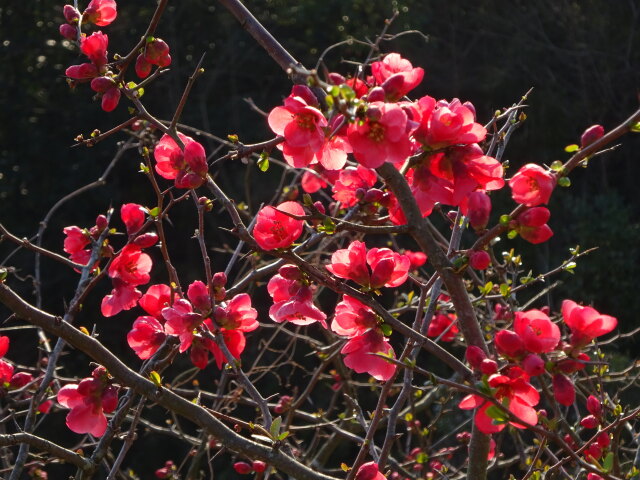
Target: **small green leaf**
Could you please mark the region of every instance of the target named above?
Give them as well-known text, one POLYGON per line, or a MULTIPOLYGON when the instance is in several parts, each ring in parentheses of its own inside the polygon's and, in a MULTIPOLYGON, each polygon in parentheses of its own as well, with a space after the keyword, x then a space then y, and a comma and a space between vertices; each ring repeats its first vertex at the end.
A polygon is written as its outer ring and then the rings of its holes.
POLYGON ((380 325, 380 328, 385 336, 389 336, 391 335, 393 331, 391 327, 387 324, 383 323, 384 324, 380 325))
POLYGON ((500 285, 499 289, 502 296, 506 298, 507 297, 508 297, 511 291, 511 287, 505 283, 504 283, 500 285))
POLYGON ((327 105, 330 110, 332 108, 334 104, 334 100, 332 96, 331 95, 327 95, 325 98, 325 102, 327 105))
POLYGON ((407 422, 411 422, 413 419, 413 414, 409 412, 404 415, 404 420, 407 422))
POLYGON ((572 271, 576 268, 577 264, 577 263, 572 261, 564 264, 562 267, 563 270, 568 272, 571 273, 575 273, 572 271))
POLYGON ((335 224, 330 218, 326 217, 325 217, 323 221, 322 225, 318 226, 317 229, 319 232, 323 232, 329 235, 331 235, 335 233, 335 228, 336 230, 335 224))
POLYGON ((559 177, 557 180, 557 184, 562 187, 569 187, 571 184, 570 178, 565 176, 566 177, 559 177))
POLYGON ((415 459, 416 463, 420 464, 424 464, 428 462, 429 461, 429 457, 426 453, 422 452, 420 452, 416 455, 415 459))
POLYGON ((348 472, 350 469, 350 468, 347 464, 343 462, 340 467, 341 467, 341 468, 344 472, 348 472))
POLYGON ((149 215, 152 217, 156 217, 158 216, 160 212, 158 207, 155 207, 149 210, 149 215))
POLYGON ((609 452, 603 461, 602 466, 605 472, 610 472, 613 466, 614 456, 613 452, 609 452))
POLYGON ((271 434, 273 438, 277 438, 280 433, 280 429, 282 421, 282 419, 279 415, 279 417, 275 418, 272 423, 270 429, 270 434, 271 434))
POLYGON ((513 239, 517 237, 518 235, 518 234, 517 230, 510 230, 507 235, 507 236, 509 239, 513 239))
POLYGON ((500 216, 499 223, 504 226, 507 226, 509 223, 511 219, 509 215, 505 214, 500 216))
POLYGON ((0 268, 0 282, 2 282, 7 278, 8 272, 6 268, 0 268))
POLYGON ((630 131, 636 133, 640 132, 640 122, 636 122, 636 123, 630 125, 630 131))
POLYGON ((555 160, 550 166, 551 170, 555 171, 556 172, 561 172, 563 169, 563 164, 561 161, 557 160, 555 160))
POLYGON ((269 167, 269 154, 265 151, 263 151, 260 155, 259 160, 258 158, 257 164, 258 168, 263 172, 267 171, 269 167))
POLYGON ((570 153, 576 152, 576 151, 580 150, 580 147, 576 144, 570 144, 572 145, 567 145, 564 149, 565 152, 570 153))
POLYGON ((145 164, 141 162, 140 165, 140 172, 145 174, 149 173, 149 169, 145 164))
POLYGON ((160 376, 158 372, 154 370, 150 372, 149 377, 149 378, 156 387, 161 387, 162 385, 162 381, 160 376))
POLYGON ((508 418, 505 412, 503 411, 495 405, 491 405, 490 407, 486 409, 486 414, 496 422, 493 423, 499 424, 508 422, 508 418))
POLYGON ((232 143, 237 143, 239 142, 239 138, 237 134, 229 134, 227 137, 228 140, 232 143))
POLYGON ((281 441, 287 438, 290 434, 291 433, 287 431, 280 434, 277 438, 277 440, 281 441))

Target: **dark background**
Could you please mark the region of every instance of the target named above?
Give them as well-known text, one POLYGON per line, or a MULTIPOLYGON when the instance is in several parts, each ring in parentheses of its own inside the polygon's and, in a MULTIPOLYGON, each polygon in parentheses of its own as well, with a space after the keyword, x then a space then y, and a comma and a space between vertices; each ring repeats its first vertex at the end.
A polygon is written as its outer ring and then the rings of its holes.
MULTIPOLYGON (((638 107, 640 40, 639 36, 640 0, 445 1, 319 0, 246 1, 248 7, 297 59, 310 68, 325 48, 346 38, 374 39, 395 6, 401 13, 388 32, 416 29, 429 36, 407 35, 381 45, 383 52, 397 51, 425 70, 425 82, 412 94, 469 100, 475 104, 480 122, 487 121, 495 110, 512 105, 532 86, 526 123, 513 137, 505 156, 514 169, 527 162, 549 163, 568 158, 563 146, 579 142, 580 133, 594 122, 611 129, 638 107)), ((67 66, 82 61, 75 49, 60 39, 57 30, 62 20, 62 3, 33 0, 25 2, 0 1, 0 221, 20 237, 35 234, 38 223, 57 199, 98 177, 115 153, 118 135, 90 149, 70 147, 77 133, 89 134, 95 127, 103 131, 129 117, 124 100, 112 114, 103 113, 86 84, 70 91, 63 74, 67 66)), ((556 307, 568 296, 619 318, 623 331, 636 327, 640 301, 636 285, 640 276, 640 199, 638 191, 640 136, 628 135, 617 150, 592 160, 588 169, 573 172, 571 189, 556 188, 551 201, 553 239, 535 250, 520 240, 504 241, 501 249, 522 248, 526 268, 540 273, 567 259, 569 246, 600 247, 596 252, 580 260, 574 276, 562 274, 563 284, 547 298, 556 307)), ((184 0, 169 6, 156 33, 171 46, 172 71, 150 87, 143 101, 158 118, 168 118, 176 106, 187 78, 204 52, 206 73, 196 82, 182 121, 222 137, 235 132, 245 144, 270 138, 266 123, 244 100, 249 97, 266 112, 288 94, 291 86, 283 72, 216 1, 184 0)), ((131 150, 117 165, 106 186, 89 192, 60 209, 46 232, 43 245, 62 252, 62 227, 73 224, 91 226, 97 213, 125 202, 151 203, 153 196, 137 172, 141 156, 131 150)), ((120 2, 118 20, 103 30, 110 35, 109 53, 125 53, 143 32, 156 4, 152 1, 120 2)), ((242 194, 245 181, 252 187, 254 206, 271 198, 277 175, 244 177, 245 166, 226 163, 219 173, 220 183, 232 193, 242 194)), ((73 292, 75 278, 44 260, 43 305, 58 314, 73 292)), ((354 68, 344 61, 365 59, 367 47, 343 45, 326 56, 327 67, 346 74, 354 68)), ((131 323, 117 318, 99 322, 107 343, 131 323)), ((32 255, 20 253, 11 260, 24 277, 32 273, 32 255)), ((185 265, 199 255, 194 243, 186 243, 178 262, 185 265)), ((513 206, 506 190, 497 196, 497 210, 513 206)), ((184 218, 174 218, 175 230, 194 224, 186 212, 184 218)), ((633 345, 628 341, 617 347, 633 359, 633 345)), ((28 298, 32 291, 28 279, 19 288, 28 298)), ((14 248, 0 244, 0 261, 14 248)), ((184 282, 200 277, 199 271, 186 272, 184 282)), ((96 315, 85 314, 81 321, 90 326, 96 315)), ((227 260, 214 258, 214 267, 223 268, 227 260)), ((202 140, 209 153, 218 146, 202 140)))

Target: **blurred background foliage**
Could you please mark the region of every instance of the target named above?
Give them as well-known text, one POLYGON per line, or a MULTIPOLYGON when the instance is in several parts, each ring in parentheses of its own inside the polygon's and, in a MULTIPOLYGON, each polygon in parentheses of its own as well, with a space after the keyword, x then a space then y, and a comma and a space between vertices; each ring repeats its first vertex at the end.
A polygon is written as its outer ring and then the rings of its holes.
MULTIPOLYGON (((474 102, 480 122, 486 122, 496 110, 514 104, 532 87, 525 125, 515 133, 505 156, 513 171, 528 162, 549 163, 568 158, 563 147, 578 142, 582 130, 596 122, 610 129, 637 108, 640 73, 640 0, 480 0, 472 3, 460 0, 349 0, 256 0, 244 2, 284 46, 306 66, 313 66, 325 48, 347 39, 374 40, 395 7, 401 12, 388 33, 418 30, 428 37, 410 33, 381 44, 382 52, 397 51, 427 72, 415 96, 456 97, 474 102)), ((0 221, 18 236, 32 236, 48 209, 62 196, 98 178, 115 154, 118 135, 90 149, 71 147, 77 134, 106 130, 129 117, 124 100, 114 113, 104 114, 86 84, 70 90, 63 75, 67 66, 82 61, 75 48, 58 36, 63 1, 33 0, 26 2, 0 2, 0 221)), ((556 308, 566 295, 620 318, 622 330, 634 329, 640 302, 636 289, 640 273, 640 199, 638 191, 640 136, 625 136, 620 147, 591 161, 588 171, 575 171, 570 189, 557 189, 552 198, 550 225, 557 234, 544 246, 533 248, 520 240, 502 240, 496 250, 522 249, 525 267, 539 273, 562 263, 572 245, 601 248, 580 260, 574 275, 561 274, 562 285, 546 297, 556 308)), ((250 98, 258 108, 268 111, 290 92, 289 79, 222 6, 213 0, 171 1, 156 33, 170 44, 173 61, 170 72, 148 88, 143 101, 157 118, 169 118, 178 102, 187 79, 204 52, 205 74, 197 81, 181 121, 224 138, 234 132, 245 144, 271 138, 265 120, 244 100, 250 98)), ((103 187, 89 191, 61 208, 49 224, 43 245, 62 252, 62 227, 72 224, 91 226, 97 214, 125 202, 152 203, 153 194, 137 173, 141 157, 133 150, 126 152, 103 187)), ((103 30, 110 35, 109 52, 125 54, 142 33, 155 8, 154 0, 120 1, 118 21, 103 30)), ((253 208, 272 197, 279 171, 264 174, 240 164, 226 163, 216 172, 223 186, 236 196, 251 191, 253 208)), ((44 305, 58 314, 73 292, 75 276, 44 260, 44 305)), ((349 74, 366 56, 369 48, 353 42, 331 50, 324 59, 328 69, 349 74)), ((172 217, 176 240, 183 242, 177 262, 195 265, 200 254, 181 229, 194 229, 193 209, 185 209, 185 215, 172 217)), ((122 319, 99 322, 103 341, 131 361, 134 357, 124 345, 122 319)), ((33 272, 32 255, 22 252, 11 260, 25 277, 33 272)), ((508 211, 513 205, 506 190, 495 196, 495 211, 508 211)), ((106 283, 94 296, 95 305, 87 305, 84 312, 95 312, 106 283)), ((185 273, 185 284, 200 276, 199 270, 185 273)), ((214 268, 223 269, 226 260, 214 257, 214 268)), ((86 375, 86 363, 78 362, 78 375, 86 375)), ((3 244, 0 249, 3 260, 12 247, 3 244)), ((87 313, 81 321, 91 323, 96 315, 87 313)), ((257 289, 257 300, 265 298, 264 289, 257 289)), ((27 278, 22 293, 31 294, 27 278)), ((29 348, 24 348, 25 363, 29 362, 29 348)), ((220 145, 207 143, 208 153, 220 145)), ((232 243, 234 238, 222 236, 220 240, 232 243)))

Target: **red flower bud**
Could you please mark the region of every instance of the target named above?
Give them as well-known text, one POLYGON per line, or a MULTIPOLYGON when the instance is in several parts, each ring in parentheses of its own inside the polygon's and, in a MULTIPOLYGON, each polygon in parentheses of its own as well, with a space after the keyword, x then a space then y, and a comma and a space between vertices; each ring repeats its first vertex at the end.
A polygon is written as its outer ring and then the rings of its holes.
POLYGON ((581 419, 580 424, 582 426, 587 429, 594 429, 598 427, 599 423, 596 417, 592 415, 588 415, 581 419))
POLYGON ((500 330, 495 337, 495 342, 498 352, 509 357, 519 357, 525 353, 524 345, 519 335, 512 331, 508 330, 500 330))
POLYGON ((371 102, 380 101, 384 101, 385 99, 385 91, 383 88, 379 87, 375 87, 368 93, 367 98, 367 100, 371 102))
POLYGON ((562 405, 569 406, 573 404, 575 400, 575 390, 574 386, 568 377, 564 375, 560 374, 555 374, 552 381, 554 394, 555 399, 562 405))
POLYGON ((608 447, 611 443, 611 439, 608 432, 601 432, 598 436, 596 442, 600 448, 604 449, 608 447))
POLYGON ((477 230, 482 229, 487 225, 491 211, 491 201, 489 196, 484 192, 480 191, 473 192, 468 196, 464 213, 472 227, 477 230))
POLYGON ((262 461, 257 460, 252 462, 253 470, 258 473, 264 472, 267 468, 267 464, 266 463, 262 461))
POLYGON ((143 54, 140 54, 137 58, 135 65, 135 71, 139 78, 146 78, 151 72, 152 64, 148 62, 143 54))
POLYGON ((324 206, 321 201, 317 201, 313 203, 313 206, 317 209, 319 213, 324 214, 326 213, 326 210, 324 206))
POLYGON ((465 355, 466 359, 469 364, 473 369, 480 370, 481 364, 487 357, 484 351, 479 347, 471 345, 467 347, 465 355))
POLYGON ((345 83, 346 81, 345 77, 338 73, 332 72, 333 73, 329 73, 329 82, 335 85, 340 85, 345 83))
POLYGON ((491 263, 491 259, 489 255, 486 251, 482 250, 483 251, 472 251, 469 255, 469 265, 473 268, 477 270, 484 270, 488 268, 491 263))
POLYGON ((74 41, 77 39, 77 32, 78 34, 77 28, 71 25, 67 24, 61 24, 59 28, 59 32, 61 36, 69 40, 74 41))
POLYGON ((586 129, 581 136, 581 148, 584 148, 593 143, 599 139, 604 135, 604 128, 600 125, 595 124, 586 129))
POLYGON ((587 409, 591 415, 599 418, 602 414, 602 405, 599 399, 593 395, 590 395, 587 399, 587 404, 586 402, 587 409))
POLYGON ((496 361, 491 359, 484 359, 481 363, 480 367, 480 371, 484 374, 487 375, 492 375, 498 372, 498 365, 496 361))
POLYGON ((252 472, 253 470, 252 466, 245 462, 237 462, 233 464, 233 466, 234 470, 239 474, 248 474, 252 472))
POLYGON ((80 14, 79 11, 72 6, 67 4, 68 5, 64 5, 63 10, 63 14, 65 18, 66 21, 70 24, 77 24, 80 18, 80 14))
POLYGON ((533 376, 537 376, 543 374, 545 370, 545 364, 543 360, 539 356, 534 354, 529 354, 524 360, 522 364, 523 368, 528 375, 533 376))

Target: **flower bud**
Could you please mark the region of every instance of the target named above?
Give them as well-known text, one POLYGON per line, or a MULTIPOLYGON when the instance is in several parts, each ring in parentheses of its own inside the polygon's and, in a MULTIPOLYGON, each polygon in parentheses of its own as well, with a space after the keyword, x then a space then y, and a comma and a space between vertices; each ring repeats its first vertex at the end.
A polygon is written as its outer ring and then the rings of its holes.
POLYGON ((288 264, 281 267, 278 272, 280 276, 288 280, 296 281, 301 279, 301 273, 300 269, 296 266, 291 264, 288 264))
POLYGON ((218 272, 213 275, 212 279, 212 283, 214 287, 221 287, 225 286, 227 281, 227 277, 225 273, 223 272, 218 272))
POLYGON ((96 219, 95 226, 96 224, 97 230, 101 232, 108 227, 108 221, 105 215, 98 215, 96 219))
POLYGON ((245 462, 237 462, 233 464, 233 466, 234 470, 239 474, 248 474, 252 472, 253 470, 252 466, 245 462))
POLYGON ((133 243, 141 248, 148 248, 154 246, 158 241, 158 235, 154 232, 149 232, 135 238, 133 243))
POLYGON ((481 366, 481 364, 487 357, 484 351, 479 347, 472 345, 467 347, 465 355, 466 359, 470 366, 474 369, 479 370, 481 366))
POLYGON ((483 374, 488 375, 492 375, 498 372, 498 365, 496 361, 491 359, 485 359, 481 362, 480 366, 480 370, 483 374))
POLYGON ((565 406, 569 406, 573 404, 575 400, 575 390, 574 386, 570 380, 565 375, 559 374, 555 374, 552 381, 554 397, 561 405, 565 406))
POLYGON ((319 213, 324 214, 326 214, 326 210, 322 202, 321 201, 317 201, 313 203, 313 206, 317 209, 319 213))
POLYGON ((329 82, 334 85, 340 85, 346 83, 346 78, 340 74, 338 73, 332 72, 328 74, 329 80, 329 82))
POLYGON ((77 28, 71 25, 67 24, 61 24, 59 28, 59 32, 61 36, 69 40, 74 41, 77 39, 77 28))
POLYGON ((604 128, 600 125, 595 124, 586 129, 581 136, 581 148, 584 148, 593 143, 599 139, 604 135, 604 128))
POLYGON ((586 406, 589 413, 596 417, 601 417, 602 413, 602 405, 599 399, 595 395, 590 395, 587 399, 586 406))
POLYGON ((10 380, 9 385, 10 389, 18 389, 23 387, 28 384, 33 380, 33 376, 29 373, 25 372, 20 372, 13 375, 10 380))
POLYGON ((465 214, 469 220, 469 222, 473 228, 477 230, 485 228, 489 220, 491 209, 491 201, 489 196, 485 192, 479 191, 475 191, 468 196, 465 210, 465 214))
POLYGON ((254 471, 258 473, 264 472, 266 470, 267 466, 265 462, 258 460, 252 462, 252 466, 254 471))
POLYGON ((594 429, 598 427, 599 423, 596 417, 592 415, 588 415, 581 419, 580 424, 582 426, 587 429, 594 429))
POLYGON ((100 76, 102 77, 97 77, 92 80, 90 85, 93 91, 100 93, 103 93, 115 87, 116 84, 112 78, 104 76, 100 76))
POLYGON ((208 212, 212 211, 213 207, 213 201, 210 199, 204 196, 203 196, 198 199, 198 203, 203 206, 205 211, 208 212))
POLYGON ((471 251, 469 258, 469 265, 473 268, 477 270, 486 270, 489 266, 491 264, 491 260, 489 255, 486 251, 482 250, 483 251, 471 251))
POLYGON ((70 24, 77 24, 80 18, 80 14, 78 10, 76 9, 71 5, 68 4, 63 6, 63 14, 65 18, 66 21, 70 24))
POLYGON ((495 342, 498 352, 509 357, 519 357, 525 353, 524 345, 522 340, 518 334, 509 330, 500 330, 495 337, 495 342))
POLYGON ((524 359, 522 364, 523 368, 528 375, 533 376, 538 376, 544 373, 545 369, 545 362, 539 356, 534 354, 530 354, 524 359))
POLYGON ((376 188, 370 188, 365 194, 363 198, 363 201, 368 203, 379 202, 382 198, 384 194, 382 191, 376 188))
POLYGON ((584 453, 585 457, 588 461, 601 459, 602 455, 602 450, 599 446, 594 443, 593 443, 586 449, 584 453))
POLYGON ((608 447, 611 443, 611 439, 609 433, 605 432, 601 432, 598 436, 596 442, 600 448, 604 449, 608 447))
POLYGON ((140 54, 137 58, 135 65, 135 71, 138 77, 142 79, 146 78, 151 72, 152 64, 148 62, 143 54, 140 54))
POLYGON ((471 433, 466 431, 465 431, 458 433, 456 436, 456 440, 461 443, 466 444, 470 442, 471 437, 471 433))

